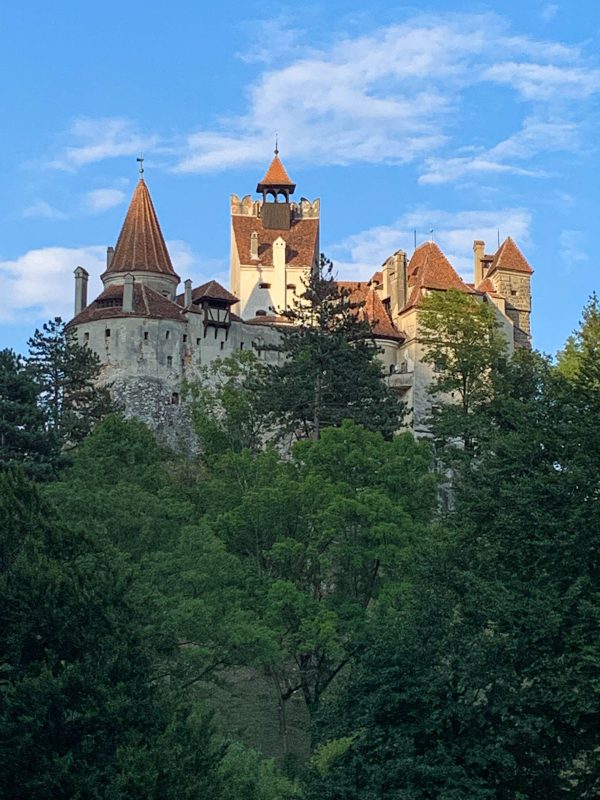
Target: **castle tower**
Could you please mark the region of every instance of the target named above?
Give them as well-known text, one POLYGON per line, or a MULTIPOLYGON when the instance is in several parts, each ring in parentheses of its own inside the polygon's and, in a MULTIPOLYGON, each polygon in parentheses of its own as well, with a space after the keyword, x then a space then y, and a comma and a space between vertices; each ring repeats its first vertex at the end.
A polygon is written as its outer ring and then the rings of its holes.
POLYGON ((258 182, 256 191, 263 196, 258 201, 247 195, 241 199, 236 195, 231 195, 231 236, 230 289, 241 300, 234 310, 244 318, 270 317, 288 308, 294 297, 302 292, 304 276, 317 264, 319 256, 319 226, 320 204, 318 199, 312 202, 302 198, 298 204, 289 200, 296 188, 279 157, 279 152, 276 147, 274 157, 263 179, 258 182))
POLYGON ((101 277, 105 288, 114 285, 123 285, 125 276, 129 274, 133 276, 134 283, 150 287, 169 299, 174 300, 180 278, 174 271, 168 251, 147 186, 141 177, 133 194, 115 249, 108 248, 107 259, 107 268, 101 277))
POLYGON ((531 336, 530 316, 531 312, 531 277, 533 270, 511 237, 507 237, 491 259, 484 257, 483 261, 485 274, 483 278, 489 278, 496 290, 505 300, 506 315, 513 321, 514 325, 524 333, 529 340, 531 336))

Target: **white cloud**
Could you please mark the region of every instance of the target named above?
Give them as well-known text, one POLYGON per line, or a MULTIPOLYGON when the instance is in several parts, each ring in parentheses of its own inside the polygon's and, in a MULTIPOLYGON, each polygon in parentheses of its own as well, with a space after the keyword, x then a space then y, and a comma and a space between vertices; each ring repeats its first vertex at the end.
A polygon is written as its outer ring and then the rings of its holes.
POLYGON ((582 231, 574 230, 563 230, 560 235, 559 242, 561 253, 561 259, 567 268, 574 265, 588 260, 588 253, 586 249, 585 238, 582 231))
MULTIPOLYGON (((65 319, 72 317, 74 286, 73 271, 79 264, 96 276, 104 269, 106 249, 100 245, 80 248, 56 247, 48 247, 30 250, 14 260, 0 261, 0 321, 9 322, 17 320, 39 323, 55 316, 61 316, 65 319)), ((90 285, 90 293, 98 289, 98 279, 90 285)))
POLYGON ((419 208, 405 214, 392 224, 368 229, 327 247, 326 252, 334 260, 339 276, 348 279, 364 280, 370 278, 391 253, 403 248, 409 255, 413 252, 414 231, 417 230, 417 244, 431 237, 429 231, 433 228, 433 236, 453 265, 466 280, 473 281, 473 258, 472 247, 474 239, 483 239, 487 244, 488 253, 496 251, 498 232, 503 239, 509 234, 521 245, 528 245, 531 222, 531 212, 521 208, 508 208, 489 211, 466 211, 454 213, 433 209, 419 208))
POLYGON ((49 204, 49 203, 41 198, 23 210, 22 216, 26 218, 38 218, 52 220, 57 220, 64 219, 68 216, 63 212, 49 204))
POLYGON ((558 4, 554 3, 547 3, 542 9, 540 13, 541 18, 544 22, 548 22, 552 20, 556 15, 559 9, 558 4))
MULTIPOLYGON (((106 246, 92 245, 78 248, 60 247, 47 247, 31 250, 13 260, 0 261, 0 323, 18 321, 38 325, 55 316, 68 320, 73 316, 74 294, 74 282, 73 271, 78 266, 82 266, 89 272, 88 301, 92 301, 102 290, 100 276, 106 267, 106 246)), ((227 285, 228 279, 226 261, 203 258, 194 253, 187 241, 171 240, 166 243, 175 269, 183 280, 190 276, 195 286, 210 279, 215 279, 227 285)))
POLYGON ((76 141, 48 163, 50 167, 69 171, 101 160, 123 156, 136 156, 141 152, 150 150, 156 147, 159 141, 157 136, 140 133, 131 121, 121 118, 82 118, 75 120, 69 131, 69 136, 76 141))
MULTIPOLYGON (((277 68, 269 62, 248 90, 248 108, 242 116, 223 120, 222 125, 190 133, 176 170, 182 172, 201 172, 228 168, 243 163, 264 161, 277 129, 286 158, 329 164, 345 164, 353 162, 396 163, 442 158, 441 151, 455 149, 456 123, 470 90, 485 85, 500 85, 512 91, 525 112, 519 129, 495 147, 481 147, 476 158, 455 161, 445 181, 466 172, 513 172, 527 175, 539 173, 512 162, 544 150, 547 133, 558 129, 557 116, 565 129, 576 124, 581 103, 600 90, 600 70, 586 64, 578 47, 511 34, 503 19, 493 14, 414 17, 404 24, 384 27, 369 35, 347 38, 316 50, 292 48, 291 58, 280 51, 277 68), (510 148, 528 153, 510 152, 510 148)), ((553 146, 570 150, 578 144, 574 136, 553 137, 553 146)), ((469 141, 469 131, 460 127, 461 145, 469 141)), ((493 121, 493 110, 481 109, 493 121)))
POLYGON ((217 171, 251 163, 264 164, 277 131, 285 159, 317 164, 402 163, 424 164, 423 183, 457 180, 468 174, 497 174, 544 175, 543 169, 519 162, 551 149, 575 150, 581 144, 575 132, 590 111, 589 102, 600 90, 600 70, 587 61, 580 48, 557 41, 546 41, 512 32, 507 21, 495 13, 474 14, 416 15, 401 24, 390 24, 360 35, 330 36, 329 41, 310 41, 311 34, 275 18, 248 28, 252 43, 243 57, 257 65, 258 73, 243 89, 247 101, 243 112, 191 131, 161 137, 140 132, 133 122, 119 118, 76 120, 69 134, 75 141, 52 161, 52 166, 71 170, 107 158, 137 155, 141 150, 163 155, 166 166, 180 173, 193 173, 217 171), (479 118, 487 124, 459 125, 464 108, 481 105, 479 118), (508 92, 501 118, 495 125, 494 92, 499 87, 508 92), (497 127, 505 138, 498 144, 489 141, 497 127), (464 155, 464 145, 476 148, 472 154, 464 155), (482 106, 482 95, 493 99, 482 106), (274 48, 262 46, 262 42, 274 43, 274 48))
POLYGON ((420 184, 440 184, 478 174, 506 173, 534 177, 544 176, 546 173, 542 168, 530 166, 532 157, 544 152, 565 150, 575 148, 579 141, 578 129, 574 122, 567 120, 543 120, 536 117, 530 117, 524 120, 521 130, 488 150, 482 149, 470 155, 451 158, 432 157, 425 159, 424 170, 419 179, 420 184), (525 161, 529 166, 518 166, 520 161, 525 161))
POLYGON ((88 192, 85 196, 85 204, 87 209, 94 213, 100 213, 123 203, 126 198, 125 193, 119 189, 103 188, 88 192))

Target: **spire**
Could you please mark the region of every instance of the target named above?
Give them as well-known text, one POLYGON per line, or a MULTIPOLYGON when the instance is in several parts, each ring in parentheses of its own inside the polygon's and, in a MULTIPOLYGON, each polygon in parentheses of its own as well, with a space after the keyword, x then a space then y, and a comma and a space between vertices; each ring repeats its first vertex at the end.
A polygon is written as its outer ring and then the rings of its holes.
POLYGON ((139 271, 159 273, 176 277, 148 189, 142 176, 136 187, 119 236, 111 262, 105 274, 139 271))
POLYGON ((289 194, 294 192, 296 185, 289 177, 286 170, 279 157, 278 143, 276 138, 274 157, 264 177, 257 185, 257 192, 265 194, 270 192, 276 195, 278 192, 282 192, 289 200, 289 194))

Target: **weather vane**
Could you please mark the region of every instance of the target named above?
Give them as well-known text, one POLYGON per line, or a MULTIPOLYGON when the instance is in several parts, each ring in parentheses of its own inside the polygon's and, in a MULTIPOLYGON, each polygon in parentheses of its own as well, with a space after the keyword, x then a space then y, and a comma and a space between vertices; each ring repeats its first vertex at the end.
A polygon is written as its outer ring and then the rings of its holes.
POLYGON ((275 137, 275 148, 274 152, 276 156, 279 154, 278 145, 278 135, 276 132, 275 137))
POLYGON ((144 165, 143 167, 144 160, 143 153, 141 153, 139 157, 135 160, 140 163, 139 172, 141 177, 143 177, 144 171, 144 165))

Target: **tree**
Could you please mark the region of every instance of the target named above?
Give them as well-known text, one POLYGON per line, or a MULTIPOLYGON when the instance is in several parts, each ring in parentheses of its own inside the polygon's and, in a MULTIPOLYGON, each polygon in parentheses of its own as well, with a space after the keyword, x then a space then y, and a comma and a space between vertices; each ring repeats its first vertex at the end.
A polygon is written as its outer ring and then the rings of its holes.
POLYGON ((277 688, 284 752, 286 733, 286 703, 299 692, 309 712, 314 715, 324 695, 348 663, 363 629, 368 626, 372 607, 386 594, 394 595, 406 580, 413 543, 426 531, 435 507, 435 478, 431 472, 431 453, 427 443, 417 443, 408 433, 390 441, 347 420, 338 428, 323 429, 320 440, 307 440, 294 445, 292 460, 284 460, 268 450, 253 457, 247 450, 238 455, 224 454, 203 485, 206 526, 246 565, 245 594, 264 648, 255 654, 255 663, 263 665, 277 688))
POLYGON ((582 362, 585 358, 588 365, 594 360, 600 359, 600 302, 597 295, 593 292, 583 310, 582 319, 578 330, 568 338, 564 348, 557 354, 557 366, 562 375, 570 379, 574 379, 580 375, 582 362))
POLYGON ((44 413, 38 405, 38 388, 29 369, 25 365, 22 359, 11 350, 0 350, 0 469, 6 469, 20 464, 29 475, 38 478, 47 477, 53 473, 52 463, 56 454, 52 435, 46 430, 44 413))
POLYGON ((478 406, 491 398, 494 372, 506 357, 507 345, 497 322, 494 310, 491 304, 479 301, 471 295, 453 290, 443 292, 433 292, 423 299, 419 312, 418 337, 426 349, 422 360, 434 367, 434 374, 430 392, 444 401, 448 396, 456 394, 459 400, 458 409, 463 425, 468 425, 468 417, 478 406))
POLYGON ((58 317, 43 325, 42 330, 37 329, 29 342, 29 354, 27 362, 38 384, 41 407, 46 415, 47 423, 62 447, 74 445, 83 439, 100 419, 114 409, 107 388, 98 386, 101 364, 98 356, 89 347, 79 344, 73 331, 58 317))
MULTIPOLYGON (((598 471, 589 468, 600 461, 597 390, 593 404, 589 379, 568 381, 533 354, 520 354, 504 371, 490 404, 481 406, 474 415, 489 418, 489 433, 477 452, 456 466, 456 511, 446 516, 437 543, 433 538, 419 555, 412 586, 394 613, 387 612, 372 629, 353 668, 351 678, 323 719, 321 772, 314 772, 306 796, 340 800, 378 798, 509 800, 591 798, 599 795, 598 669, 600 650, 595 632, 600 614, 600 564, 596 544, 600 523, 598 471)), ((588 375, 584 357, 579 375, 588 375)))
POLYGON ((2 549, 0 584, 0 756, 3 766, 0 778, 0 797, 33 800, 51 798, 111 799, 221 797, 222 781, 219 771, 223 750, 206 716, 179 705, 155 669, 171 643, 148 633, 153 628, 144 608, 136 602, 131 573, 119 551, 81 527, 68 529, 57 523, 52 509, 19 474, 0 474, 0 522, 2 549))
POLYGON ((282 339, 280 351, 285 357, 283 364, 268 366, 259 394, 263 407, 270 411, 273 423, 300 437, 318 439, 323 428, 340 425, 344 419, 351 419, 368 429, 379 431, 390 437, 398 428, 402 412, 402 406, 384 382, 370 323, 359 317, 359 304, 350 302, 348 291, 340 288, 333 278, 333 264, 322 255, 320 265, 308 278, 303 292, 288 311, 283 312, 290 326, 281 329, 282 339))
POLYGON ((192 400, 192 419, 206 456, 217 455, 228 449, 237 453, 246 448, 254 452, 263 446, 269 432, 267 415, 257 400, 257 393, 265 367, 250 351, 243 351, 223 359, 215 359, 209 366, 204 367, 199 383, 189 386, 188 392, 192 400))

